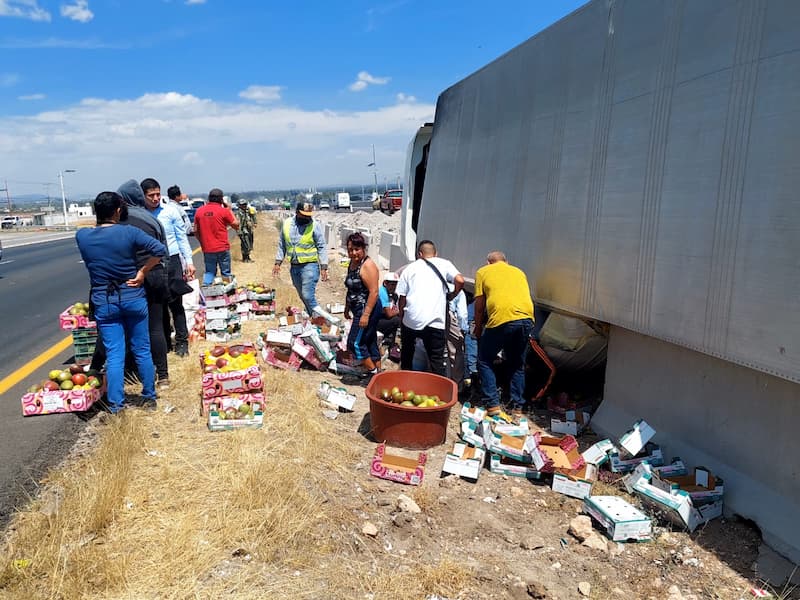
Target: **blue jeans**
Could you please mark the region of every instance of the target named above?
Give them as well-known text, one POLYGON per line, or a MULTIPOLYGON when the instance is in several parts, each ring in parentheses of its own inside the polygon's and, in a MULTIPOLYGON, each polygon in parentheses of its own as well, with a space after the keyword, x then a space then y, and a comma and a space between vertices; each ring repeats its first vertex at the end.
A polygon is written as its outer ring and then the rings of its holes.
POLYGON ((315 295, 316 286, 320 276, 320 268, 317 262, 312 263, 296 264, 291 265, 290 271, 292 282, 300 297, 308 314, 311 315, 312 311, 318 304, 315 295))
POLYGON ((203 279, 203 285, 208 285, 212 283, 217 271, 217 266, 219 266, 221 276, 225 278, 231 278, 231 258, 229 249, 224 251, 204 253, 204 261, 205 271, 203 279))
POLYGON ((107 398, 111 412, 115 413, 124 406, 124 370, 126 350, 126 339, 136 362, 140 379, 143 385, 142 397, 155 400, 156 396, 154 381, 155 377, 155 370, 150 350, 147 300, 143 297, 122 301, 115 299, 95 305, 95 316, 106 351, 107 398))
POLYGON ((481 396, 486 407, 490 408, 498 406, 500 402, 493 365, 494 360, 499 352, 503 349, 506 364, 511 375, 510 388, 511 409, 521 409, 526 401, 523 397, 525 380, 524 370, 526 353, 533 328, 533 322, 527 318, 508 322, 496 327, 484 329, 478 344, 478 370, 480 378, 481 396))

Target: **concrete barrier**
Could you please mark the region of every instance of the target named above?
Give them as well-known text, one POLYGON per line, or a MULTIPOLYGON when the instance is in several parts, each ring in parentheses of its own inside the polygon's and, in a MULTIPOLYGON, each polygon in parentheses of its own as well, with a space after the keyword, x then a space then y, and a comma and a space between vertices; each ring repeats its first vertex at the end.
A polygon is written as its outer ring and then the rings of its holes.
POLYGON ((765 542, 795 563, 800 563, 800 472, 797 465, 800 455, 800 439, 794 427, 800 422, 800 399, 797 384, 723 360, 612 325, 609 340, 604 400, 591 422, 596 432, 616 440, 636 419, 643 418, 658 431, 654 441, 661 445, 666 457, 680 456, 688 466, 705 466, 724 479, 726 511, 753 520, 758 524, 765 542))

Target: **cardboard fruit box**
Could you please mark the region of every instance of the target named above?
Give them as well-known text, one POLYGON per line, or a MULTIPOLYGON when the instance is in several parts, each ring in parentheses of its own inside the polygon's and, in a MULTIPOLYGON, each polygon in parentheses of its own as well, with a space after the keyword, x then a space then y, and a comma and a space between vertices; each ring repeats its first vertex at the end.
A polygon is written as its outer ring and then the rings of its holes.
POLYGON ((271 366, 287 370, 298 371, 302 363, 302 358, 293 352, 280 349, 269 346, 265 346, 262 350, 262 356, 265 362, 271 366))
POLYGON ((446 454, 443 466, 442 471, 477 481, 484 463, 485 451, 456 441, 452 451, 446 454))
POLYGON ((213 397, 205 397, 201 396, 200 403, 200 411, 202 416, 207 416, 212 405, 216 405, 219 410, 226 410, 230 408, 237 408, 243 404, 250 406, 258 405, 262 411, 265 403, 265 395, 261 392, 253 392, 251 393, 233 393, 228 395, 213 397))
POLYGON ((396 455, 386 454, 385 449, 385 443, 380 443, 377 448, 370 465, 370 475, 376 477, 409 485, 421 485, 424 475, 424 467, 427 460, 427 453, 420 452, 416 460, 396 455))
POLYGON ((96 322, 92 320, 87 316, 69 314, 75 305, 73 304, 66 308, 63 312, 59 314, 59 325, 62 330, 69 331, 78 328, 96 328, 96 322))
MULTIPOLYGON (((538 453, 544 457, 544 465, 539 467, 542 472, 551 473, 557 470, 566 471, 573 471, 581 468, 586 464, 578 449, 578 445, 576 439, 572 436, 565 436, 560 438, 536 434, 538 453)), ((536 465, 538 460, 533 460, 536 465)))
POLYGON ((263 411, 259 409, 252 412, 245 418, 231 418, 224 416, 226 411, 217 410, 212 407, 208 414, 208 429, 211 431, 222 431, 238 429, 260 429, 263 425, 263 411))
POLYGON ((95 402, 101 399, 104 393, 104 387, 85 390, 60 390, 50 391, 44 390, 24 394, 21 400, 23 416, 30 416, 72 412, 80 412, 88 410, 95 402))
POLYGON ((532 464, 524 463, 508 457, 495 454, 490 455, 489 469, 491 473, 518 477, 522 477, 533 480, 540 480, 543 474, 532 464))
POLYGON ((652 522, 650 518, 623 499, 616 496, 589 496, 584 499, 584 510, 602 526, 612 541, 626 541, 630 540, 637 541, 649 540, 652 535, 652 522))
POLYGON ((579 499, 583 499, 591 495, 593 485, 597 478, 597 467, 591 464, 586 464, 578 470, 556 470, 553 474, 552 490, 579 499))

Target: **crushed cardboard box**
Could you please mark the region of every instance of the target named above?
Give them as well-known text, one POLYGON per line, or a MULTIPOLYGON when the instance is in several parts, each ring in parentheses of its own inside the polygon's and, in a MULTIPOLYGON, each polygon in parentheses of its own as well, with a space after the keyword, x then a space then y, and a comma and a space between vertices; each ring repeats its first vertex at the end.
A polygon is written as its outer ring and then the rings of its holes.
POLYGON ((346 388, 333 386, 327 382, 322 382, 318 389, 317 394, 321 401, 334 408, 340 408, 349 411, 353 410, 356 400, 356 396, 348 392, 346 388))
POLYGON ((723 502, 721 496, 706 496, 696 505, 688 491, 677 487, 673 487, 665 480, 661 480, 652 470, 649 464, 645 462, 639 465, 625 480, 625 486, 628 491, 637 495, 648 506, 657 512, 670 523, 688 529, 691 533, 700 525, 723 515, 723 502))
POLYGON ((579 469, 584 466, 585 462, 579 451, 576 439, 571 436, 557 437, 542 435, 538 433, 534 436, 535 442, 535 450, 531 452, 534 463, 541 472, 551 473, 557 470, 566 470, 570 471, 579 469))
POLYGON ((597 466, 601 466, 609 460, 609 453, 618 451, 612 442, 607 438, 596 443, 583 452, 582 456, 585 462, 597 466))

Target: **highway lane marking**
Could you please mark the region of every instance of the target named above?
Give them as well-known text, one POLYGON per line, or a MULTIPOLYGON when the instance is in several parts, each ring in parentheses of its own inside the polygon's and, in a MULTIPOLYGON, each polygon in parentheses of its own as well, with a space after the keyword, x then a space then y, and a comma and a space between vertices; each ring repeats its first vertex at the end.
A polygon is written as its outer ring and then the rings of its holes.
POLYGON ((0 265, 4 265, 13 263, 14 261, 15 263, 15 259, 11 259, 11 260, 4 261, 0 261, 0 265))
MULTIPOLYGON (((54 358, 67 349, 72 343, 72 337, 68 336, 52 346, 2 380, 0 380, 0 394, 4 393, 16 385, 46 363, 54 358)), ((192 251, 193 256, 202 250, 198 247, 192 251)), ((0 262, 0 264, 5 264, 14 260, 10 261, 0 262)))
POLYGON ((15 371, 11 374, 0 381, 0 394, 3 394, 26 378, 39 368, 63 352, 71 346, 73 340, 71 335, 64 338, 15 371))

